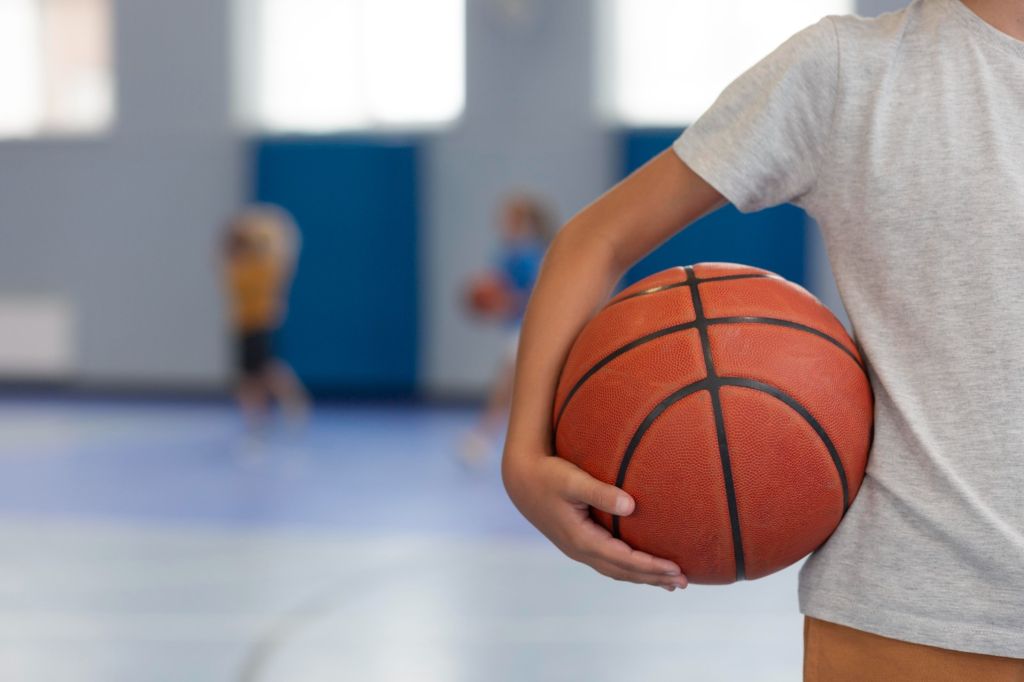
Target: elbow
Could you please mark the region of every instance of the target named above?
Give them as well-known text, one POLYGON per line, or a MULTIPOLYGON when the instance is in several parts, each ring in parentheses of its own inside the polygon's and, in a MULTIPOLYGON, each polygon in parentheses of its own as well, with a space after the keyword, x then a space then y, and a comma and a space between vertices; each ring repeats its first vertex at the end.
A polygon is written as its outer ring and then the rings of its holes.
POLYGON ((549 260, 571 259, 576 262, 586 262, 592 264, 617 280, 633 263, 624 250, 603 230, 586 219, 584 214, 569 221, 556 236, 549 247, 548 256, 549 260))

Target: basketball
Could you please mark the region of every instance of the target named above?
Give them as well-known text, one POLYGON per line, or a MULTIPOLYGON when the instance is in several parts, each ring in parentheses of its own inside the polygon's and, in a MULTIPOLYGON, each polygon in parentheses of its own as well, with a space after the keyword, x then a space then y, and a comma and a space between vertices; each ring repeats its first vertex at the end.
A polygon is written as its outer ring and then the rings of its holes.
POLYGON ((618 517, 594 510, 595 520, 633 547, 676 562, 692 583, 723 584, 766 576, 796 562, 821 545, 835 529, 860 489, 872 434, 873 398, 863 357, 837 318, 808 291, 771 272, 734 264, 706 263, 653 274, 619 293, 584 327, 571 349, 557 386, 553 424, 556 453, 601 480, 623 488, 637 501, 633 515, 618 517))
POLYGON ((506 313, 509 305, 509 294, 504 280, 495 273, 482 273, 471 278, 464 290, 464 297, 465 305, 471 313, 483 317, 498 317, 506 313))

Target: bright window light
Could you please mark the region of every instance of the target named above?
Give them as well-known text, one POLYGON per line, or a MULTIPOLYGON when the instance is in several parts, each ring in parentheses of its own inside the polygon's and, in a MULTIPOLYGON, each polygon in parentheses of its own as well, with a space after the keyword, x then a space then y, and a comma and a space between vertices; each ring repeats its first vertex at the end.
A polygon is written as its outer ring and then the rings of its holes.
POLYGON ((465 94, 465 0, 237 0, 239 104, 243 121, 259 129, 286 132, 322 132, 371 129, 436 127, 455 120, 463 111, 465 94))
POLYGON ((597 0, 599 4, 598 94, 600 110, 615 123, 634 126, 678 126, 692 123, 706 110, 729 83, 796 32, 830 14, 847 14, 854 11, 854 0, 785 0, 779 3, 760 0, 718 0, 714 3, 683 0, 597 0))
POLYGON ((113 99, 110 0, 0 0, 0 137, 31 137, 49 133, 94 133, 107 128, 113 119, 113 99))

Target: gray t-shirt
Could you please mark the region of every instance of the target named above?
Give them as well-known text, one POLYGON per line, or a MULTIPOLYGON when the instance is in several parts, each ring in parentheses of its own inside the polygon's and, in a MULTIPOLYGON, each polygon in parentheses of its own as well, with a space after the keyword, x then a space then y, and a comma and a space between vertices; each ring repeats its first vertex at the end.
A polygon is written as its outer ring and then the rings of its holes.
POLYGON ((829 17, 797 34, 731 85, 708 112, 673 145, 678 156, 744 212, 793 201, 820 223, 840 294, 867 359, 876 400, 874 439, 863 487, 837 531, 806 563, 801 573, 800 602, 803 613, 888 637, 957 650, 1024 658, 1024 43, 994 29, 957 0, 917 0, 908 9, 876 18, 829 17))

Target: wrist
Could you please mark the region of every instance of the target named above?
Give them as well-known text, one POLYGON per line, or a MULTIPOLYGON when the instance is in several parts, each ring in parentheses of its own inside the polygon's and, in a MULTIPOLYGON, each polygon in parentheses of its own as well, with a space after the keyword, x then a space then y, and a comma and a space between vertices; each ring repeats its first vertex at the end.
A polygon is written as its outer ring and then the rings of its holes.
POLYGON ((503 459, 517 461, 543 458, 552 454, 553 452, 549 434, 546 432, 539 436, 535 434, 518 436, 510 431, 507 437, 503 452, 503 459))

